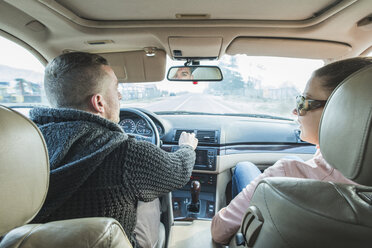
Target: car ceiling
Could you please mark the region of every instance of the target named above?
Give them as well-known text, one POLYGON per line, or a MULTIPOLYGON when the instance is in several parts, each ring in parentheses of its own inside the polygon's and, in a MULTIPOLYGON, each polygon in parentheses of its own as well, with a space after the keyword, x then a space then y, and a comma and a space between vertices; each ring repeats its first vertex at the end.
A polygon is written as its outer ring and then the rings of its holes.
POLYGON ((0 0, 0 29, 7 38, 18 38, 34 49, 47 60, 65 51, 81 51, 103 53, 142 50, 146 47, 154 47, 164 51, 173 58, 173 50, 178 48, 199 53, 204 57, 209 57, 209 54, 203 54, 211 40, 217 44, 209 53, 218 58, 226 53, 233 54, 243 53, 254 55, 267 55, 317 58, 332 60, 357 56, 368 50, 372 44, 372 18, 364 19, 372 14, 372 5, 370 0, 249 0, 233 0, 229 1, 217 0, 191 1, 171 0, 148 1, 144 0, 93 0, 85 1, 63 0, 0 0), (298 46, 302 51, 292 49, 303 41, 304 43, 298 46), (314 50, 321 51, 314 57, 314 50), (170 43, 176 39, 179 43, 170 43))
POLYGON ((93 20, 109 21, 138 20, 172 20, 181 19, 180 14, 209 15, 204 18, 214 19, 235 20, 303 20, 311 18, 316 12, 327 7, 332 4, 335 0, 319 0, 315 1, 301 0, 280 1, 274 0, 256 0, 252 1, 240 0, 227 1, 221 0, 206 0, 202 1, 196 0, 185 1, 175 0, 171 1, 167 0, 157 0, 155 5, 146 0, 129 1, 115 0, 104 1, 96 0, 89 1, 89 6, 81 2, 83 1, 65 0, 62 1, 58 0, 56 2, 67 9, 71 10, 74 14, 84 19, 93 20), (289 7, 284 6, 289 3, 289 7), (241 5, 241 9, 236 7, 241 5), (266 6, 270 6, 269 10, 266 6), (296 9, 297 5, 300 9, 296 9))

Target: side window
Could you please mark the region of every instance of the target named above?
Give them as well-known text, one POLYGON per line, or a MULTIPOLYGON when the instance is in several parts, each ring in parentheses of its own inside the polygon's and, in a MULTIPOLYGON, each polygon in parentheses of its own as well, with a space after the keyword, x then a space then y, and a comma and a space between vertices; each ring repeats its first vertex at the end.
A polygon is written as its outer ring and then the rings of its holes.
POLYGON ((26 49, 19 45, 7 39, 0 37, 0 104, 20 110, 23 108, 26 109, 36 105, 48 105, 45 95, 43 84, 44 71, 44 67, 37 58, 26 49))

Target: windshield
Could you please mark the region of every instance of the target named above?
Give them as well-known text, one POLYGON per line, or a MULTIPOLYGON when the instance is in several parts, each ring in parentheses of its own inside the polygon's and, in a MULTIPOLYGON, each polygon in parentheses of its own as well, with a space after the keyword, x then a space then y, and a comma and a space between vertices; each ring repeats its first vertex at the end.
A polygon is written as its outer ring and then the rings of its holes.
MULTIPOLYGON (((123 83, 118 86, 122 96, 121 107, 138 107, 147 109, 160 114, 178 114, 192 112, 207 114, 267 115, 294 119, 291 113, 295 103, 295 97, 303 92, 307 81, 310 77, 312 72, 324 64, 323 60, 317 60, 273 57, 257 57, 242 55, 231 56, 225 55, 219 62, 200 63, 204 65, 216 65, 221 68, 224 79, 219 82, 170 82, 166 80, 154 83, 123 83)), ((168 59, 168 67, 183 64, 180 62, 175 62, 168 59)))
MULTIPOLYGON (((216 65, 220 67, 223 74, 223 80, 218 82, 171 82, 166 79, 160 82, 134 83, 119 83, 119 90, 122 95, 121 107, 137 107, 144 108, 159 114, 190 114, 194 113, 207 114, 216 114, 253 115, 259 117, 276 117, 293 118, 291 112, 294 107, 295 97, 303 92, 305 85, 312 72, 323 65, 323 60, 302 59, 275 57, 257 57, 242 55, 229 56, 225 55, 218 61, 201 61, 201 65, 216 65)), ((27 50, 11 41, 0 37, 0 104, 19 108, 38 105, 49 105, 46 99, 43 83, 43 74, 44 66, 27 50)), ((172 66, 182 66, 185 61, 174 61, 167 58, 167 69, 172 66)))

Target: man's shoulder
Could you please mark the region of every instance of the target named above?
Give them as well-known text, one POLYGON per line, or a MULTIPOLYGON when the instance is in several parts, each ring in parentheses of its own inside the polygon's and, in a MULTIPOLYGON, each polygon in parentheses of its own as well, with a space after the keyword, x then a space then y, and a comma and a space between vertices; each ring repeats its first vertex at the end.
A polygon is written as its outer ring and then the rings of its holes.
POLYGON ((40 126, 54 124, 65 125, 69 127, 76 125, 83 125, 87 128, 89 127, 91 128, 117 132, 123 132, 122 128, 118 124, 94 114, 89 112, 77 109, 67 108, 45 108, 39 107, 31 110, 30 113, 30 119, 40 126))

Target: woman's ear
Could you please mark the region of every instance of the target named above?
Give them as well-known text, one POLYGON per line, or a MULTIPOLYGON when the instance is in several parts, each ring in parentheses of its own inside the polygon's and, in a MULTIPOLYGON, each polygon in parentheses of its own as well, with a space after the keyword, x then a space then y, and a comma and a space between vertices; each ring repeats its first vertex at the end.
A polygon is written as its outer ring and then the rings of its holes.
POLYGON ((104 105, 104 101, 103 96, 99 94, 94 94, 96 95, 91 96, 90 101, 91 108, 97 113, 102 114, 105 112, 104 105))

